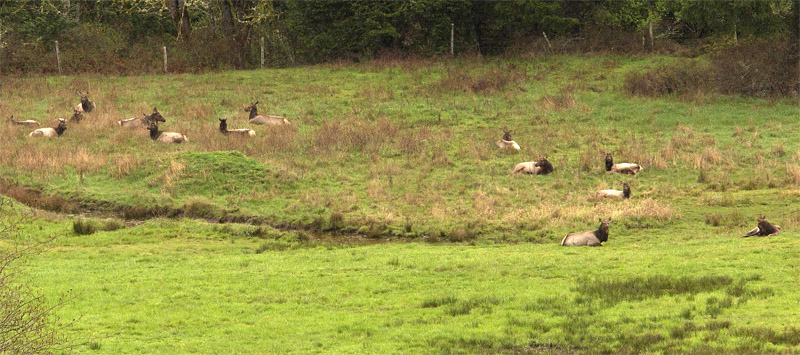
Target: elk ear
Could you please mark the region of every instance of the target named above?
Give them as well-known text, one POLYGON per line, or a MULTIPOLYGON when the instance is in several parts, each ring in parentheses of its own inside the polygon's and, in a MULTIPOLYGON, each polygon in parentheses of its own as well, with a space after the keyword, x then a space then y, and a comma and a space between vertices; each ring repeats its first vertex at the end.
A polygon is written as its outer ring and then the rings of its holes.
POLYGON ((155 106, 153 110, 154 112, 158 112, 157 108, 155 106))
POLYGON ((600 218, 598 218, 598 221, 602 223, 604 221, 600 218))
POLYGON ((258 101, 257 101, 253 104, 256 105, 260 102, 258 101))
POLYGON ((224 121, 220 118, 217 119, 221 122, 224 121))

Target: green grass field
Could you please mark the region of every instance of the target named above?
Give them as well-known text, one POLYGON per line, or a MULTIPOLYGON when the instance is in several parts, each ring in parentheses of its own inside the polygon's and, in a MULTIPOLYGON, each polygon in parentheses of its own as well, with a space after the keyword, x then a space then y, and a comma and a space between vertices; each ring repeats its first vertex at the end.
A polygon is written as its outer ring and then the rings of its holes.
POLYGON ((53 126, 56 117, 70 117, 79 90, 89 89, 98 109, 57 139, 30 139, 26 128, 0 124, 0 192, 21 201, 3 215, 32 211, 17 240, 25 242, 57 236, 44 251, 26 258, 25 273, 40 293, 54 300, 72 290, 70 301, 55 311, 62 321, 78 318, 65 332, 77 344, 69 353, 492 353, 721 352, 794 353, 800 351, 800 272, 800 125, 797 99, 754 99, 701 92, 652 98, 632 97, 624 91, 624 77, 632 72, 707 60, 668 57, 554 56, 545 58, 423 60, 170 76, 5 78, 1 114, 53 126), (185 133, 191 141, 181 145, 157 144, 146 133, 121 130, 115 121, 152 111, 154 105, 167 118, 161 129, 185 133), (566 233, 597 228, 599 218, 612 217, 610 237, 602 248, 562 248, 558 244, 566 233), (259 112, 286 116, 292 127, 249 127, 243 107, 259 99, 259 112), (511 176, 513 165, 548 154, 556 172, 546 176, 511 176), (645 170, 634 177, 603 172, 603 152, 613 151, 617 162, 640 162, 645 170), (784 229, 778 237, 741 239, 762 214, 784 229), (631 181, 630 201, 595 200, 595 190, 621 187, 620 181, 631 181), (229 128, 254 128, 258 136, 248 139, 224 136, 217 131, 218 117, 228 118, 229 128), (505 125, 523 149, 515 154, 496 149, 505 125), (77 234, 76 221, 96 227, 95 233, 77 234))

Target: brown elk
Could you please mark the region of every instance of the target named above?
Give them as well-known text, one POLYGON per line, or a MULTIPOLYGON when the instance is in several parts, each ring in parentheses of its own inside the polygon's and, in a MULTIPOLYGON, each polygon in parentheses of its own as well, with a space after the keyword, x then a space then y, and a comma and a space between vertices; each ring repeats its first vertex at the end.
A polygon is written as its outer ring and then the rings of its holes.
POLYGON ((82 112, 90 113, 94 110, 96 106, 94 102, 88 100, 89 91, 88 93, 88 91, 84 94, 79 91, 75 92, 79 95, 80 95, 81 101, 77 106, 76 104, 75 110, 82 112))
POLYGON ((782 228, 767 221, 764 216, 758 218, 758 222, 757 227, 752 230, 743 236, 742 237, 744 238, 752 236, 771 236, 778 235, 782 228))

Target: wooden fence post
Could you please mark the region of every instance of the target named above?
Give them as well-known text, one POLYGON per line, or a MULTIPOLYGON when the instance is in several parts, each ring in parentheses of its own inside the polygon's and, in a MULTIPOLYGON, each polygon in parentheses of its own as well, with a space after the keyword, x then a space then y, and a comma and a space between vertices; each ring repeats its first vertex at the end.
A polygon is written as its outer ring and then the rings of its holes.
POLYGON ((162 47, 163 51, 163 58, 164 72, 165 74, 168 73, 167 66, 167 51, 166 46, 164 46, 162 47))
POLYGON ((451 29, 450 48, 450 53, 452 57, 454 54, 454 23, 451 23, 451 29))
POLYGON ((55 47, 56 51, 58 68, 60 76, 62 73, 62 65, 60 57, 60 53, 59 48, 58 41, 55 41, 55 47))
POLYGON ((260 50, 261 48, 260 57, 260 68, 263 69, 264 65, 264 38, 263 35, 260 39, 260 50))
POLYGON ((653 24, 651 20, 649 23, 649 32, 650 42, 650 46, 651 52, 654 48, 654 44, 653 31, 653 24))

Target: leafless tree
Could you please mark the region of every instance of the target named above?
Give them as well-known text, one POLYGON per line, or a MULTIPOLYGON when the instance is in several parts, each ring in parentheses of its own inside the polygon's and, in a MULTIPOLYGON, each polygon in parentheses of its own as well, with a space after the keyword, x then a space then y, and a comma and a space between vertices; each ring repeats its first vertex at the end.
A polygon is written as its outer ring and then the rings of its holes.
POLYGON ((37 243, 22 245, 17 243, 18 229, 19 225, 31 217, 29 213, 16 213, 12 208, 12 200, 0 196, 0 241, 9 242, 0 247, 0 354, 48 354, 54 351, 70 347, 61 333, 62 328, 59 324, 52 311, 66 301, 66 296, 53 304, 33 292, 31 288, 24 283, 19 276, 19 261, 24 256, 36 252, 41 244, 37 243))

